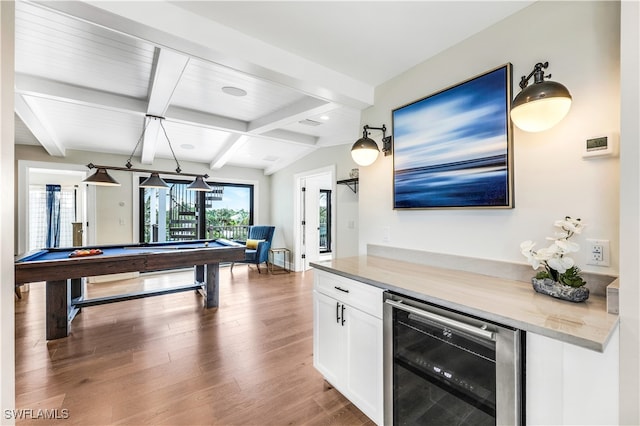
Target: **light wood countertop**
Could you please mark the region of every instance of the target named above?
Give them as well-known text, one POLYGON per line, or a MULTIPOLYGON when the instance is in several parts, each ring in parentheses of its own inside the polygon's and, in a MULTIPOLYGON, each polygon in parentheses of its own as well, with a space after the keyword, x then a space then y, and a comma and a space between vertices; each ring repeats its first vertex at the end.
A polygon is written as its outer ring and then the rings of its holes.
POLYGON ((315 268, 339 275, 472 315, 590 349, 603 352, 619 321, 618 315, 607 313, 605 297, 591 296, 586 302, 576 303, 556 299, 549 296, 536 293, 530 283, 475 273, 434 267, 374 256, 358 256, 311 263, 315 268))

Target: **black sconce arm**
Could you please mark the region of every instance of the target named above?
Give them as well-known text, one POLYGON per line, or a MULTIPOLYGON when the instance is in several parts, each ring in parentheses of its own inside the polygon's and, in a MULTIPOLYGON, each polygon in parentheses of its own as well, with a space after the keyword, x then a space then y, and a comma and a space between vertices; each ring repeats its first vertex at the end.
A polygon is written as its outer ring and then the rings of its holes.
POLYGON ((386 136, 386 125, 383 124, 382 127, 373 127, 368 125, 364 125, 363 130, 363 138, 368 138, 368 130, 381 130, 383 135, 382 140, 383 144, 382 151, 385 156, 392 155, 392 136, 386 136))
POLYGON ((519 85, 522 90, 527 87, 529 81, 532 76, 534 77, 534 83, 542 83, 544 80, 544 78, 551 78, 551 74, 545 76, 543 69, 546 69, 550 63, 546 62, 542 63, 540 62, 535 65, 533 71, 527 76, 522 76, 519 85))

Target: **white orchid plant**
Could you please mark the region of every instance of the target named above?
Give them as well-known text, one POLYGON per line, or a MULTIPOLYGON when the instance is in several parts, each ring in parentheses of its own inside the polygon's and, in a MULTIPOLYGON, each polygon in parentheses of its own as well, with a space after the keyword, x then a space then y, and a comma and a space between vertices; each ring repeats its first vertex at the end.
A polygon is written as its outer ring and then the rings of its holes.
POLYGON ((520 246, 522 252, 535 271, 542 266, 544 270, 537 273, 536 278, 540 279, 549 278, 557 282, 574 287, 580 287, 586 284, 580 275, 580 270, 575 264, 574 259, 567 255, 576 252, 581 248, 577 243, 568 241, 574 234, 580 234, 584 226, 580 219, 575 219, 567 216, 562 220, 555 221, 554 225, 560 228, 561 232, 556 232, 554 237, 546 237, 553 242, 549 247, 534 250, 535 243, 530 240, 522 242, 520 246))

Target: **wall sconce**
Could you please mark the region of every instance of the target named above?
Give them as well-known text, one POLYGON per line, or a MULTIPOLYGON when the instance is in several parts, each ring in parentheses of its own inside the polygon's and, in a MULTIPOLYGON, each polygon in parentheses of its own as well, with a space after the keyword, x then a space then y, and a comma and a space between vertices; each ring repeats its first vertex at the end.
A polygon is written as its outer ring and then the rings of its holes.
POLYGON ((392 136, 386 136, 386 127, 383 123, 382 127, 371 127, 368 125, 364 125, 363 130, 363 137, 357 140, 352 147, 351 154, 354 161, 361 166, 367 166, 373 163, 378 158, 379 150, 377 143, 372 139, 368 137, 368 130, 381 130, 383 134, 382 140, 383 144, 382 151, 386 157, 392 153, 392 136))
POLYGON ((545 77, 543 69, 548 68, 548 62, 536 64, 532 72, 527 76, 522 76, 519 86, 522 90, 513 101, 511 112, 511 118, 515 125, 526 132, 537 132, 549 129, 561 121, 569 111, 572 98, 567 88, 562 84, 551 81, 544 81, 544 78, 550 78, 551 74, 545 77), (528 87, 528 81, 533 75, 535 83, 528 87))
POLYGON ((139 139, 126 163, 124 167, 95 165, 91 162, 86 166, 90 169, 97 169, 95 174, 86 178, 83 182, 89 184, 103 186, 121 186, 113 177, 108 174, 107 170, 128 171, 133 172, 148 173, 151 175, 138 185, 143 188, 149 188, 164 189, 170 186, 158 175, 163 174, 186 176, 194 177, 196 179, 185 189, 197 191, 212 191, 212 188, 204 181, 209 175, 183 173, 176 157, 165 129, 162 123, 163 118, 151 115, 145 115, 149 119, 146 124, 139 139), (169 145, 174 160, 176 164, 175 172, 168 172, 153 170, 133 168, 131 162, 133 156, 143 138, 151 119, 155 119, 160 120, 160 124, 169 145))

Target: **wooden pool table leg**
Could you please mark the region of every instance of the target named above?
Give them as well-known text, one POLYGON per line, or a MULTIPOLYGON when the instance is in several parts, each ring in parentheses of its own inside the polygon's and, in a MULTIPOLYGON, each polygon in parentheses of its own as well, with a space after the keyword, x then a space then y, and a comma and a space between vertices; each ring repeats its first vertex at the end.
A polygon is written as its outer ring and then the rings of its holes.
POLYGON ((84 280, 85 279, 81 278, 70 279, 71 283, 71 298, 72 300, 82 298, 83 296, 83 288, 84 280))
POLYGON ((195 265, 194 268, 194 281, 197 283, 204 283, 205 281, 205 265, 195 265))
POLYGON ((217 262, 215 263, 210 263, 206 265, 206 308, 218 307, 219 303, 219 263, 217 262))
POLYGON ((46 340, 52 340, 67 337, 69 333, 69 309, 71 301, 71 287, 66 279, 56 281, 46 281, 46 340))

